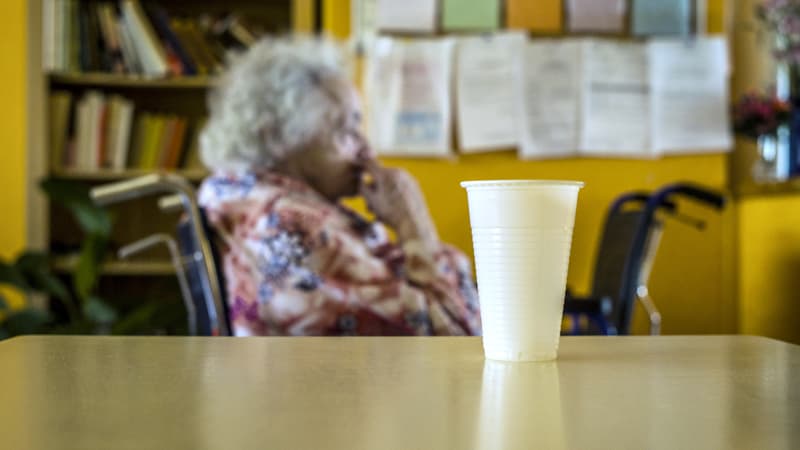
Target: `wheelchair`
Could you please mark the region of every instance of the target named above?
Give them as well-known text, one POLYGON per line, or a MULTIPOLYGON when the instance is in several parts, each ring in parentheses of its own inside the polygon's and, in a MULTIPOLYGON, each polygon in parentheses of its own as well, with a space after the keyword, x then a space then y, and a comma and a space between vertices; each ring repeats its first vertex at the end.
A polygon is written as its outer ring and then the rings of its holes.
POLYGON ((630 334, 632 314, 636 302, 640 302, 648 317, 651 335, 660 335, 661 315, 649 293, 648 284, 664 230, 664 218, 674 218, 699 230, 706 228, 703 221, 680 214, 675 200, 682 198, 705 205, 718 211, 724 208, 726 201, 722 195, 714 191, 692 183, 678 183, 668 185, 651 194, 644 192, 625 193, 612 203, 608 211, 596 258, 591 293, 585 297, 574 297, 567 289, 564 314, 571 319, 572 328, 564 334, 625 335, 630 334))

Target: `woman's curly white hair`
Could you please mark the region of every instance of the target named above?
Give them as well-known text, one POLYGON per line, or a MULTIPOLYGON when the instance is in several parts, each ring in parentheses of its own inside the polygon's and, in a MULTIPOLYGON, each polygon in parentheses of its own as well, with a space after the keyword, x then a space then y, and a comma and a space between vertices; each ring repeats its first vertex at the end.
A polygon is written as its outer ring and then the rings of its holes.
POLYGON ((229 67, 209 96, 209 119, 200 137, 201 155, 203 162, 209 169, 240 170, 272 167, 291 152, 303 150, 324 132, 334 126, 344 113, 341 100, 332 90, 332 86, 341 86, 339 82, 348 80, 347 65, 343 53, 335 43, 327 39, 304 36, 262 39, 244 53, 233 58, 229 67))

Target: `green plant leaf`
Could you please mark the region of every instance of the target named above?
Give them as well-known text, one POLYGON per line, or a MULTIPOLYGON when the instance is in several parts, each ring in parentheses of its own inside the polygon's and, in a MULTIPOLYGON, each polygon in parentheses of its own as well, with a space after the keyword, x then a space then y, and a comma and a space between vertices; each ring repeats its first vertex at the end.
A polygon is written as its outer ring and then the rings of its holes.
POLYGON ((63 301, 70 299, 69 291, 59 278, 52 274, 50 267, 48 254, 41 252, 36 252, 28 251, 19 256, 15 264, 18 271, 22 273, 27 280, 31 288, 55 297, 63 301))
POLYGON ((151 325, 152 320, 156 314, 159 307, 158 302, 150 302, 138 307, 129 313, 125 315, 112 327, 112 334, 119 334, 123 335, 138 334, 148 330, 151 325))
POLYGON ((91 203, 89 195, 90 189, 87 185, 79 182, 50 178, 40 181, 40 188, 47 194, 51 201, 67 206, 72 204, 83 203, 91 203))
POLYGON ((50 316, 47 312, 32 308, 27 308, 22 310, 15 312, 8 316, 3 325, 9 337, 10 336, 38 333, 44 331, 46 324, 51 320, 50 316))
POLYGON ((8 284, 26 292, 30 290, 30 286, 22 273, 14 266, 0 261, 0 284, 8 284))
POLYGON ((1 295, 0 296, 0 311, 7 311, 9 308, 8 303, 5 298, 1 295))
POLYGON ((86 237, 82 245, 80 255, 73 275, 76 291, 81 301, 85 301, 91 294, 96 284, 100 271, 100 265, 102 262, 106 246, 106 239, 93 234, 86 237))
POLYGON ((111 231, 111 218, 108 212, 93 205, 75 204, 69 208, 81 227, 85 232, 99 235, 108 236, 111 231))
POLYGON ((87 299, 83 306, 84 315, 92 322, 102 324, 109 324, 114 322, 117 318, 117 312, 108 304, 100 298, 92 296, 87 299))
POLYGON ((70 211, 83 230, 87 233, 93 233, 106 236, 110 234, 112 222, 110 212, 94 204, 90 197, 90 189, 87 185, 67 180, 46 179, 39 184, 52 202, 62 205, 70 211))

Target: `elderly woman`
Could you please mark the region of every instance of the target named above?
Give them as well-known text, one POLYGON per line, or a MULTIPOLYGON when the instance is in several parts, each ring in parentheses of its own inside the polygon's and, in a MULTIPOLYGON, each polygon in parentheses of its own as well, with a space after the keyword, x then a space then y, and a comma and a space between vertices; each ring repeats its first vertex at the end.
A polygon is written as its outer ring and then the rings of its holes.
POLYGON ((361 113, 358 96, 345 71, 341 54, 333 43, 309 38, 262 40, 234 62, 210 97, 210 119, 201 136, 201 156, 212 174, 200 188, 199 201, 223 241, 223 264, 233 331, 237 335, 460 335, 480 333, 479 307, 468 260, 458 251, 440 242, 420 188, 407 172, 380 166, 361 132, 361 113), (362 195, 379 222, 369 222, 338 203, 342 198, 362 195), (395 230, 396 241, 390 241, 383 223, 395 230))

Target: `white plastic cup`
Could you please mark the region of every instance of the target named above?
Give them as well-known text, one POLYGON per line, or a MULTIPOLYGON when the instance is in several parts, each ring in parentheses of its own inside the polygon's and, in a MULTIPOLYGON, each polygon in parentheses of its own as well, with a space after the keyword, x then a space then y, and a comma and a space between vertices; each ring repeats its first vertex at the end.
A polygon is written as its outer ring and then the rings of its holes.
POLYGON ((505 361, 544 361, 556 359, 560 335, 569 259, 579 189, 583 187, 583 182, 534 180, 493 180, 462 182, 461 186, 467 189, 470 220, 474 247, 483 333, 483 345, 486 359, 505 361))

